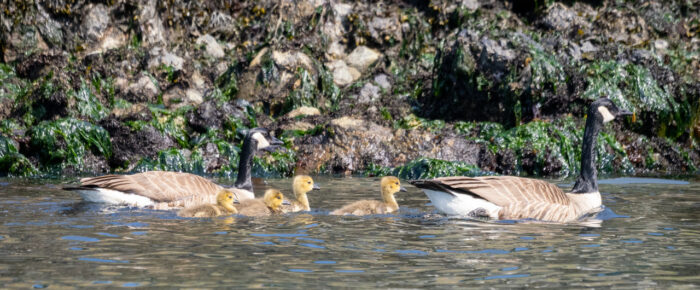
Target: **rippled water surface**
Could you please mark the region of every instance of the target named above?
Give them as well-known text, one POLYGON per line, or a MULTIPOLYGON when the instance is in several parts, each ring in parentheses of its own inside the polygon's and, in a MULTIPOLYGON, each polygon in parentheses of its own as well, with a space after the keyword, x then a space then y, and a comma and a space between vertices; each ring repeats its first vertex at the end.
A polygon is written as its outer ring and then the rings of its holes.
MULTIPOLYGON (((262 218, 233 217, 210 219, 181 219, 173 212, 83 204, 75 193, 61 191, 59 181, 24 181, 0 179, 0 287, 120 286, 249 287, 407 287, 436 286, 466 287, 477 286, 516 287, 586 287, 617 286, 625 288, 685 286, 697 287, 700 283, 700 184, 696 178, 686 181, 627 178, 603 180, 600 186, 606 209, 597 216, 598 221, 567 225, 526 222, 497 222, 450 218, 437 214, 421 191, 407 184, 408 193, 399 193, 400 213, 392 216, 338 217, 327 215, 328 211, 351 201, 364 198, 379 199, 377 178, 317 178, 323 190, 310 193, 312 213, 262 218)), ((268 185, 290 192, 291 180, 268 180, 268 185)), ((258 194, 265 186, 257 186, 258 194)))

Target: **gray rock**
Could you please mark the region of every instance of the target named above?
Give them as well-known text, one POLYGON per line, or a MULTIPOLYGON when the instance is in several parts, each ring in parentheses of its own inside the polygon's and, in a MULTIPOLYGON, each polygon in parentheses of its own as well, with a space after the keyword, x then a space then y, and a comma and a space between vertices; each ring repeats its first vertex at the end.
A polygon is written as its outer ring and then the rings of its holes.
POLYGON ((54 46, 58 46, 63 43, 63 32, 61 29, 61 24, 51 18, 49 14, 45 10, 42 5, 37 5, 37 16, 36 21, 37 27, 43 39, 47 41, 50 45, 54 46))
POLYGON ((148 68, 152 69, 157 68, 161 66, 170 66, 176 71, 182 70, 184 65, 184 59, 170 52, 166 51, 161 47, 153 47, 149 52, 148 68))
POLYGON ((229 103, 225 103, 221 105, 218 105, 215 100, 209 100, 199 105, 196 110, 189 112, 186 116, 187 122, 189 126, 198 132, 203 133, 210 129, 217 129, 221 128, 228 118, 231 118, 245 120, 245 106, 238 106, 246 104, 237 104, 233 105, 229 103))
POLYGON ((381 88, 386 91, 392 90, 391 89, 392 85, 389 79, 389 76, 385 74, 379 74, 374 77, 374 82, 381 88))
POLYGON ((371 83, 366 83, 361 90, 357 101, 360 103, 368 103, 377 101, 380 97, 380 88, 377 86, 371 83))
POLYGON ((397 17, 374 17, 368 26, 370 34, 370 36, 375 42, 385 44, 389 42, 393 38, 397 43, 402 40, 402 36, 401 25, 397 17))
POLYGON ((159 151, 176 146, 176 143, 166 135, 160 132, 150 125, 145 126, 139 130, 133 131, 122 122, 114 117, 109 117, 100 121, 100 125, 109 132, 113 150, 113 154, 110 160, 110 165, 118 167, 125 166, 129 168, 135 166, 138 161, 145 157, 152 158, 156 156, 159 151))
POLYGON ((591 25, 586 22, 583 18, 577 15, 576 11, 573 10, 560 3, 556 3, 549 7, 546 15, 542 20, 544 25, 550 29, 555 30, 561 31, 565 33, 569 31, 574 25, 587 27, 591 25))
POLYGON ((513 61, 516 57, 515 51, 507 48, 507 43, 504 38, 501 41, 497 42, 488 38, 489 37, 483 36, 480 42, 481 47, 482 47, 479 61, 481 67, 488 69, 494 72, 494 78, 499 79, 504 75, 508 68, 508 64, 513 61))
POLYGON ((87 12, 83 17, 81 27, 81 32, 84 38, 91 42, 98 42, 102 37, 105 31, 109 25, 110 21, 109 11, 107 7, 101 4, 97 4, 90 8, 87 12))
POLYGON ((142 75, 137 82, 129 84, 127 88, 126 93, 124 99, 131 102, 154 102, 159 94, 159 90, 153 82, 149 76, 142 75))
POLYGON ((208 34, 201 36, 196 40, 196 45, 205 45, 205 55, 209 57, 217 59, 225 56, 225 52, 214 37, 208 34))
POLYGON ((585 41, 581 46, 581 52, 586 53, 590 53, 595 52, 599 49, 597 47, 593 45, 590 41, 585 41))

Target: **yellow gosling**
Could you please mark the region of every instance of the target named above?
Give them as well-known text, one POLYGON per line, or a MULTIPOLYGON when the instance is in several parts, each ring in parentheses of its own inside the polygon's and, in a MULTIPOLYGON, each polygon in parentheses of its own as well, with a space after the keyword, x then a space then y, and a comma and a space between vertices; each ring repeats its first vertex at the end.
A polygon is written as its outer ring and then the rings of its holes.
POLYGON ((310 211, 310 207, 307 195, 308 192, 312 190, 318 190, 321 188, 317 185, 316 185, 311 177, 306 175, 297 175, 293 180, 293 190, 296 200, 291 201, 291 204, 282 206, 282 211, 286 213, 293 212, 306 211, 310 211))
POLYGON ((236 205, 236 210, 237 208, 239 214, 247 216, 267 216, 275 214, 281 213, 281 206, 284 199, 284 195, 280 191, 276 189, 268 189, 265 193, 263 199, 250 199, 242 201, 240 204, 236 205))
POLYGON ((214 217, 224 215, 228 215, 237 213, 237 209, 233 206, 235 197, 235 193, 225 190, 221 190, 217 195, 216 199, 218 204, 204 204, 188 207, 179 211, 178 215, 182 217, 214 217))
POLYGON ((401 191, 407 191, 402 187, 400 186, 400 182, 398 178, 391 176, 386 176, 381 179, 381 192, 383 201, 371 200, 363 200, 354 202, 334 211, 329 214, 334 215, 357 215, 384 214, 391 213, 397 211, 399 207, 394 196, 395 193, 401 191))

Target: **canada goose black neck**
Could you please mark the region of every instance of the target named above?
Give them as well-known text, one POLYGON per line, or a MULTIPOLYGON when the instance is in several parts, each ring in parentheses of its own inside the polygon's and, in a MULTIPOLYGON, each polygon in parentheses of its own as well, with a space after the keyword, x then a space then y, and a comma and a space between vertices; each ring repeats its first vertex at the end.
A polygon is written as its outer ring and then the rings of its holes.
POLYGON ((591 105, 588 112, 582 145, 581 168, 580 174, 571 192, 574 193, 589 193, 598 191, 597 180, 596 155, 595 150, 597 142, 597 137, 603 125, 603 121, 597 110, 598 105, 591 105))
POLYGON ((239 162, 237 179, 234 185, 237 188, 243 189, 252 192, 253 190, 252 182, 251 177, 251 171, 252 161, 256 151, 257 151, 257 141, 252 138, 252 134, 247 134, 243 144, 239 162))

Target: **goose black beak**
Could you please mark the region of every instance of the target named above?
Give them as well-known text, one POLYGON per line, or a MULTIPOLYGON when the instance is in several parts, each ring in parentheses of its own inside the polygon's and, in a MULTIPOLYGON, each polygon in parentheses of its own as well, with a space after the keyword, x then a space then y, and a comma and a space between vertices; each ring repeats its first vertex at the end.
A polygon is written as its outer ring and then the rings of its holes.
POLYGON ((619 110, 616 115, 616 118, 623 117, 623 116, 627 116, 631 115, 632 117, 632 121, 633 123, 636 122, 636 114, 633 112, 632 112, 625 110, 619 110))
POLYGON ((280 140, 275 137, 271 136, 269 136, 269 140, 270 145, 283 145, 284 143, 284 142, 280 140))
POLYGON ((616 115, 616 116, 620 117, 618 116, 634 115, 634 113, 626 110, 619 110, 616 115))
POLYGON ((398 191, 404 192, 408 191, 403 187, 400 187, 400 190, 398 191))
POLYGON ((315 183, 314 182, 314 186, 313 184, 312 190, 319 190, 321 189, 319 185, 315 183))

